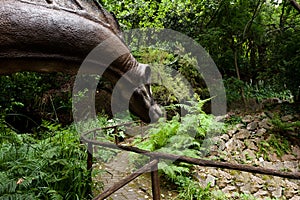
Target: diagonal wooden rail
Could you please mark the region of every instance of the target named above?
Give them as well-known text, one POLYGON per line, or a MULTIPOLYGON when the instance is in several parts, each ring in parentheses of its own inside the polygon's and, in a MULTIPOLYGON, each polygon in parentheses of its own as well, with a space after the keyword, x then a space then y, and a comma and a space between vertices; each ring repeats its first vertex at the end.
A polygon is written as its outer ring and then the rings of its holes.
MULTIPOLYGON (((87 135, 102 129, 95 129, 86 133, 81 136, 82 141, 87 143, 89 147, 88 149, 91 150, 93 145, 101 146, 103 147, 128 151, 148 156, 151 158, 151 162, 146 165, 135 172, 114 185, 102 194, 98 195, 94 200, 103 199, 110 195, 143 173, 147 171, 151 168, 152 170, 151 176, 152 182, 152 192, 154 200, 160 200, 159 181, 157 171, 157 165, 160 159, 176 160, 178 162, 183 162, 196 165, 207 167, 214 167, 226 169, 242 171, 275 176, 292 179, 300 179, 300 172, 285 172, 277 170, 258 167, 242 164, 234 164, 226 162, 222 162, 200 159, 185 156, 181 156, 172 154, 156 152, 152 152, 140 149, 136 147, 116 144, 98 141, 87 138, 87 135)), ((88 169, 91 169, 92 160, 88 160, 88 169)), ((87 152, 90 154, 92 152, 87 152)), ((88 158, 91 159, 91 157, 88 158)))
POLYGON ((123 186, 127 184, 136 178, 144 173, 149 172, 153 167, 157 166, 157 165, 159 161, 156 159, 153 160, 136 171, 120 181, 111 187, 106 190, 102 193, 95 197, 93 200, 100 200, 104 199, 108 197, 113 193, 123 187, 123 186))

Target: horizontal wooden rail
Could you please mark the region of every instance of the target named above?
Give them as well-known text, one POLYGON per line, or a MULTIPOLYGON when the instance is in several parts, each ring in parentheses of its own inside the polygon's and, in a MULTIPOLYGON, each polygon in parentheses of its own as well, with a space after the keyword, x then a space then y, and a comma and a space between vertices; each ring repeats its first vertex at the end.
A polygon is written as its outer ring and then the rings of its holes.
POLYGON ((222 162, 207 160, 200 159, 184 156, 180 156, 172 154, 163 153, 157 152, 152 152, 144 150, 134 147, 130 146, 118 145, 111 143, 101 142, 93 140, 87 139, 84 134, 81 138, 83 141, 91 144, 109 148, 116 149, 121 149, 127 151, 133 152, 151 157, 151 158, 164 159, 175 160, 180 162, 184 162, 196 165, 208 167, 215 167, 219 168, 235 170, 248 172, 276 176, 285 178, 296 179, 300 179, 300 173, 298 172, 284 172, 277 170, 251 166, 243 164, 234 164, 226 162, 222 162))

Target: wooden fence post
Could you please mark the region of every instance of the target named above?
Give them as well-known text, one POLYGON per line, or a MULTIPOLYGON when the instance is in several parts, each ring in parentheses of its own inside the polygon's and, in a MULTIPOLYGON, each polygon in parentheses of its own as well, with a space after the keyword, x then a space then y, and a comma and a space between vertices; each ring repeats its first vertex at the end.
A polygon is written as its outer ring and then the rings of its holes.
POLYGON ((87 169, 89 172, 89 185, 87 190, 87 194, 88 196, 92 196, 92 173, 93 157, 93 145, 92 143, 88 143, 87 154, 87 169))
POLYGON ((160 185, 158 171, 158 167, 159 159, 155 158, 151 158, 151 161, 156 161, 156 164, 155 165, 151 167, 151 174, 152 190, 153 200, 160 200, 160 185))

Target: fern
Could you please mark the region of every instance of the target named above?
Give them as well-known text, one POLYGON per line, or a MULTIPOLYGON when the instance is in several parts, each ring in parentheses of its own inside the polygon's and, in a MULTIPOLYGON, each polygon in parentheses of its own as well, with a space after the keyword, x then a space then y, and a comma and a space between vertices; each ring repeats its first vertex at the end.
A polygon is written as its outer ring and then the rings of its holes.
MULTIPOLYGON (((138 147, 146 150, 174 154, 180 156, 186 156, 198 158, 202 155, 203 150, 202 146, 206 144, 208 140, 203 140, 209 135, 209 136, 223 132, 224 130, 223 124, 215 121, 213 116, 205 114, 202 110, 202 106, 207 100, 202 101, 196 96, 195 100, 188 101, 188 105, 173 105, 169 107, 182 107, 190 113, 180 118, 178 115, 172 118, 172 120, 164 122, 162 121, 152 126, 148 131, 146 137, 140 137, 135 140, 134 144, 138 147)), ((181 192, 179 196, 182 197, 188 197, 188 199, 197 199, 208 198, 210 194, 207 188, 203 189, 196 183, 190 177, 192 165, 184 163, 180 163, 172 161, 161 160, 159 164, 159 168, 164 176, 171 180, 173 183, 177 184, 181 192)), ((139 163, 148 161, 149 160, 142 156, 136 156, 134 161, 139 163)))
POLYGON ((173 181, 176 181, 178 176, 180 176, 185 175, 189 173, 189 169, 188 168, 184 166, 176 165, 168 161, 164 162, 160 162, 159 164, 159 168, 162 169, 163 169, 163 171, 167 176, 167 177, 173 181))
MULTIPOLYGON (((28 135, 17 135, 12 131, 8 134, 12 135, 1 143, 0 166, 0 177, 1 181, 0 186, 0 199, 86 199, 90 186, 89 172, 86 168, 86 147, 80 143, 79 135, 73 126, 63 128, 56 124, 45 123, 44 126, 49 128, 45 131, 42 139, 38 140, 28 135), (19 138, 16 142, 10 139, 12 138, 19 138)), ((0 137, 4 138, 7 136, 7 132, 0 132, 0 137)), ((2 124, 2 130, 5 128, 2 124)))
POLYGON ((195 182, 195 181, 188 177, 183 176, 179 176, 176 183, 179 185, 180 185, 179 190, 179 194, 177 198, 175 199, 180 199, 203 200, 208 200, 213 199, 212 194, 209 189, 210 188, 210 184, 203 188, 199 183, 200 182, 195 182))

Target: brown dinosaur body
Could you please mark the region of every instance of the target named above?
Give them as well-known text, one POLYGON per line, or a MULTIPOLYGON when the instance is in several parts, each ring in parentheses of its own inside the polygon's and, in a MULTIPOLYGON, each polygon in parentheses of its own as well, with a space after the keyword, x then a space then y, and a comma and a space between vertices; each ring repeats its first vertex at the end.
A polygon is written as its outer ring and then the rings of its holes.
MULTIPOLYGON (((86 0, 3 0, 0 3, 0 74, 8 74, 20 71, 51 72, 60 72, 76 74, 83 61, 90 52, 98 45, 112 36, 115 36, 116 44, 112 43, 111 46, 118 45, 118 48, 128 49, 123 41, 121 32, 118 24, 113 15, 104 10, 96 1, 86 0)), ((132 95, 130 102, 130 110, 137 115, 144 121, 148 122, 157 120, 161 113, 160 109, 153 101, 149 87, 139 86, 132 95)), ((138 63, 128 50, 128 53, 123 54, 112 62, 103 76, 115 84, 126 72, 131 71, 141 78, 148 76, 149 66, 138 63)), ((99 64, 98 62, 98 67, 106 67, 99 64)), ((111 51, 108 47, 107 52, 111 51)))

